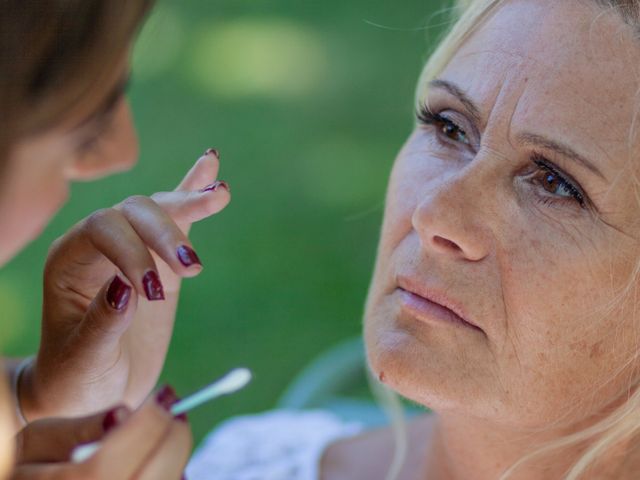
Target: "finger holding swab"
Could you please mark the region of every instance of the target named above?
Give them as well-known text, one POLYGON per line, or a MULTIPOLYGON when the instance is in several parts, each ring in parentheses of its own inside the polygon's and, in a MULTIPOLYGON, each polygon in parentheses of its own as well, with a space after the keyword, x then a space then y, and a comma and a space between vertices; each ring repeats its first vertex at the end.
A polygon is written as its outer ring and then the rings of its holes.
MULTIPOLYGON (((170 411, 173 416, 177 416, 186 413, 203 404, 221 396, 233 393, 245 387, 252 378, 251 371, 246 368, 236 368, 218 380, 172 405, 170 411)), ((83 462, 89 458, 100 448, 101 442, 87 443, 89 444, 80 445, 73 450, 71 457, 72 462, 77 463, 83 462)))

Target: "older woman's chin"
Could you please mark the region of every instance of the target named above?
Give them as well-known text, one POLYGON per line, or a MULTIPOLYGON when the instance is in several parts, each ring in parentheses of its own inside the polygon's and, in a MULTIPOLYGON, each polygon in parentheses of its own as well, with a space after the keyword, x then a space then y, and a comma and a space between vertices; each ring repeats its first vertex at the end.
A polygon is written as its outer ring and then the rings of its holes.
POLYGON ((547 385, 532 385, 528 376, 522 375, 517 378, 500 378, 490 354, 485 354, 482 347, 472 341, 465 342, 463 337, 451 338, 449 343, 445 335, 434 334, 429 344, 423 335, 383 317, 379 317, 368 312, 364 326, 364 334, 367 362, 372 374, 388 387, 403 397, 426 407, 441 415, 445 414, 490 422, 510 429, 545 429, 552 425, 562 428, 584 419, 585 409, 576 409, 577 402, 558 396, 553 396, 547 385))
POLYGON ((469 383, 459 376, 465 367, 460 365, 452 365, 451 354, 435 344, 431 349, 421 341, 414 332, 400 326, 378 321, 378 319, 369 317, 365 323, 364 335, 368 365, 374 375, 383 383, 401 395, 432 409, 437 410, 439 406, 451 405, 460 394, 456 392, 469 383))
POLYGON ((439 413, 450 412, 480 418, 509 421, 508 416, 518 417, 519 413, 504 403, 510 399, 504 395, 493 374, 493 367, 483 352, 483 348, 471 334, 469 338, 447 331, 433 331, 432 338, 425 338, 424 332, 418 332, 390 317, 368 310, 364 325, 364 338, 368 365, 374 376, 387 386, 402 396, 439 413))
POLYGON ((437 371, 429 377, 424 377, 419 374, 421 368, 415 364, 422 356, 418 351, 419 347, 414 344, 410 336, 403 332, 389 332, 388 334, 378 335, 365 335, 365 338, 375 338, 366 341, 367 362, 372 373, 382 383, 403 396, 430 408, 435 408, 432 396, 441 387, 436 383, 437 371))

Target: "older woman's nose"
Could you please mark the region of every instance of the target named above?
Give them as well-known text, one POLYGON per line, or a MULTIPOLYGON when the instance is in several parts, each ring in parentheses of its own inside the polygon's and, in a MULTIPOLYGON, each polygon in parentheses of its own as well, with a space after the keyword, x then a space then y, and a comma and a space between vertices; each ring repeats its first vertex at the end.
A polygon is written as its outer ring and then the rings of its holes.
POLYGON ((462 175, 460 171, 460 175, 436 186, 426 188, 419 199, 411 219, 413 227, 418 233, 422 247, 437 254, 450 256, 457 259, 464 259, 472 261, 480 261, 491 253, 492 237, 490 227, 491 209, 487 208, 482 195, 478 193, 471 174, 462 175))

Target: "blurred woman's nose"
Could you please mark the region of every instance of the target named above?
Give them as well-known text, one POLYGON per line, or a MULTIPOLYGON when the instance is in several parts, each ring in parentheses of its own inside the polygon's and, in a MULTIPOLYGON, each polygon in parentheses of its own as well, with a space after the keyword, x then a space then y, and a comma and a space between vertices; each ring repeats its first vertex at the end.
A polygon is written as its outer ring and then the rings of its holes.
POLYGON ((490 224, 491 210, 488 196, 492 189, 482 188, 482 179, 471 165, 444 181, 435 179, 430 185, 426 185, 418 197, 418 201, 411 218, 412 224, 419 236, 422 247, 435 253, 457 259, 479 261, 490 254, 492 242, 490 224))
POLYGON ((117 107, 105 131, 96 139, 95 144, 83 152, 78 152, 77 156, 67 169, 67 176, 69 180, 91 180, 130 169, 137 161, 139 153, 139 144, 130 108, 127 101, 123 100, 117 107))

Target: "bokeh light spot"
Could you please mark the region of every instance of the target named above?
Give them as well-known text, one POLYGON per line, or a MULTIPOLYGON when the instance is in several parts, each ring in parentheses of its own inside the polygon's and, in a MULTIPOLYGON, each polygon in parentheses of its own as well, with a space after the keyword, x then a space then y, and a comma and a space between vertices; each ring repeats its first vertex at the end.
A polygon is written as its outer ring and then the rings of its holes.
POLYGON ((156 7, 141 32, 135 46, 133 58, 134 72, 135 77, 145 79, 157 76, 171 69, 176 63, 186 38, 184 21, 176 10, 161 4, 156 7))
POLYGON ((216 97, 274 97, 283 98, 296 97, 310 93, 322 83, 327 71, 327 54, 321 40, 313 30, 301 24, 281 19, 244 19, 210 26, 196 35, 191 60, 191 72, 196 84, 206 92, 216 97))

